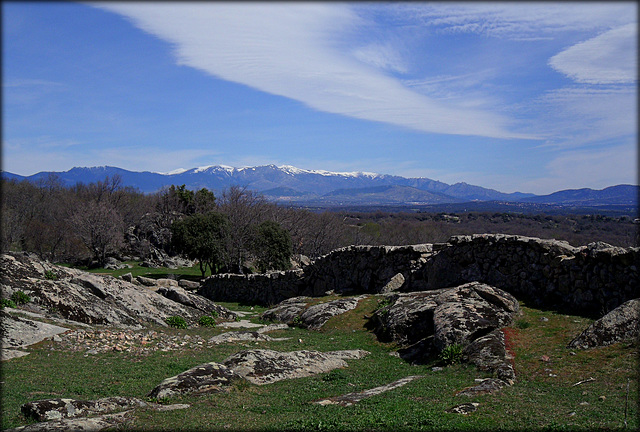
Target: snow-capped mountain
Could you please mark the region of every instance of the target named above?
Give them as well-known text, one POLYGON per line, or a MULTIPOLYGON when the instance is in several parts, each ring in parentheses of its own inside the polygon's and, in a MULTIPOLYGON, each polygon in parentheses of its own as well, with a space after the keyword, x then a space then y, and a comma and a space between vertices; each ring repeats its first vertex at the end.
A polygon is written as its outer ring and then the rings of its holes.
MULTIPOLYGON (((146 193, 155 192, 171 185, 183 185, 192 190, 206 188, 218 194, 231 186, 241 186, 263 194, 273 201, 289 202, 305 205, 329 205, 440 204, 476 201, 524 201, 540 203, 557 203, 557 195, 545 197, 522 193, 503 193, 495 190, 463 183, 449 184, 426 178, 411 178, 366 172, 337 172, 302 169, 287 165, 281 166, 270 165, 238 168, 222 165, 215 165, 186 169, 179 169, 166 173, 128 171, 120 168, 107 166, 75 168, 62 172, 43 172, 25 177, 6 172, 1 173, 4 179, 28 180, 35 182, 52 174, 56 175, 65 185, 102 181, 107 177, 120 176, 123 186, 130 186, 146 193)), ((609 203, 619 198, 625 203, 636 202, 638 186, 614 186, 624 197, 613 194, 610 187, 605 192, 609 203)), ((597 202, 600 191, 586 189, 578 191, 589 195, 589 202, 597 202)), ((572 196, 574 201, 580 200, 572 196)))

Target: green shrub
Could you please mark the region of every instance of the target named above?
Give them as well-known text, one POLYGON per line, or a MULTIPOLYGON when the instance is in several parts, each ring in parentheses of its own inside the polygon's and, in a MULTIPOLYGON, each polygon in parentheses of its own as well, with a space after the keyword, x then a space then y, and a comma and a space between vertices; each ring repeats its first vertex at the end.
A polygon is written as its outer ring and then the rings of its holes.
POLYGON ((18 290, 12 294, 11 299, 16 304, 18 305, 25 304, 31 301, 31 298, 21 290, 18 290))
POLYGON ((301 318, 301 316, 297 316, 293 319, 292 323, 294 326, 301 327, 303 326, 303 322, 301 318))
POLYGON ((50 280, 56 280, 58 279, 58 275, 54 272, 51 270, 47 270, 44 274, 45 279, 50 280))
POLYGON ((515 324, 517 328, 521 329, 525 329, 531 326, 531 323, 523 319, 519 319, 521 320, 517 320, 515 324))
POLYGON ((0 304, 2 308, 6 307, 15 308, 17 307, 14 301, 10 299, 6 298, 2 298, 0 301, 0 304))
POLYGON ((207 327, 215 327, 216 325, 216 321, 214 317, 208 315, 204 315, 199 318, 198 323, 200 326, 207 327))
POLYGON ((324 376, 323 375, 322 380, 325 382, 339 382, 346 381, 348 377, 346 373, 342 370, 338 369, 334 369, 324 376))
POLYGON ((449 345, 444 348, 440 354, 439 357, 440 362, 446 365, 452 365, 460 362, 462 358, 463 347, 457 343, 455 344, 449 345))
POLYGON ((167 324, 171 327, 184 329, 188 328, 187 324, 184 318, 180 316, 171 316, 165 320, 167 324))
POLYGON ((217 318, 219 317, 219 313, 218 312, 214 310, 214 312, 213 310, 210 314, 213 318, 217 318))

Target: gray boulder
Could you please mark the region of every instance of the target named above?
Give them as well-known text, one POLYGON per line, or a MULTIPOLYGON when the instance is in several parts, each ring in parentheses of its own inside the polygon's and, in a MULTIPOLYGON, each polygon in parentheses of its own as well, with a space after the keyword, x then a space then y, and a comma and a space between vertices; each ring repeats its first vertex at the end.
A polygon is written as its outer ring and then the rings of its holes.
POLYGON ((196 290, 200 287, 200 283, 195 281, 193 281, 186 279, 181 279, 177 282, 180 287, 191 291, 196 290))
POLYGON ((473 364, 481 370, 491 372, 495 374, 497 378, 503 381, 507 384, 512 385, 515 381, 516 375, 512 363, 512 356, 507 352, 504 333, 497 329, 486 335, 476 339, 464 348, 462 357, 463 361, 473 364))
POLYGON ((310 299, 309 297, 302 296, 300 297, 294 297, 283 301, 276 306, 266 311, 261 314, 261 319, 267 321, 280 322, 289 324, 293 324, 294 319, 300 316, 305 310, 310 299))
POLYGON ((476 339, 510 323, 519 309, 517 301, 513 296, 503 291, 478 282, 472 282, 453 288, 419 292, 395 294, 387 297, 392 303, 376 311, 372 318, 375 333, 383 339, 391 340, 403 345, 411 345, 433 335, 432 342, 438 351, 451 344, 467 345, 476 339))
POLYGON ((361 350, 352 350, 328 352, 308 351, 281 352, 270 350, 247 350, 236 353, 225 360, 223 364, 252 383, 259 385, 267 384, 286 379, 300 378, 330 371, 334 369, 349 367, 344 359, 355 359, 365 357, 369 352, 361 350))
MULTIPOLYGON (((482 370, 491 372, 498 381, 492 385, 494 389, 513 384, 515 376, 510 357, 505 347, 504 334, 498 329, 508 325, 519 311, 518 302, 509 293, 475 281, 458 287, 412 293, 394 294, 386 297, 390 304, 377 310, 371 318, 375 333, 383 340, 394 341, 404 346, 398 350, 398 355, 404 360, 418 364, 430 362, 447 346, 459 343, 463 348, 462 360, 475 365, 482 370)), ((485 392, 484 388, 477 391, 485 392)))
POLYGON ((138 276, 134 279, 143 286, 151 287, 155 287, 156 285, 156 281, 155 279, 142 276, 138 276))
POLYGON ((227 391, 230 386, 236 381, 241 379, 241 376, 226 366, 219 363, 211 362, 197 366, 170 378, 165 379, 148 394, 148 397, 160 399, 186 393, 199 393, 222 392, 227 391))
POLYGON ((585 349, 604 346, 623 341, 632 340, 638 341, 640 337, 640 298, 627 301, 593 323, 578 336, 569 343, 567 347, 574 348, 585 349))
POLYGON ((324 303, 317 304, 309 307, 299 316, 303 326, 311 330, 318 330, 332 317, 342 314, 357 307, 358 303, 365 296, 358 296, 360 297, 345 298, 339 299, 324 303))

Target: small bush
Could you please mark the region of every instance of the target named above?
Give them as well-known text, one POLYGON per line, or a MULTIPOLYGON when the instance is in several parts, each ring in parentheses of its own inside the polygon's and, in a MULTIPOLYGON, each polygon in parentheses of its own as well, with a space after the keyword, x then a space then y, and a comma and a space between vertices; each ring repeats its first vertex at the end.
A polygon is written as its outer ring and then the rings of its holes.
POLYGON ((18 305, 25 304, 31 301, 31 298, 21 290, 18 290, 12 294, 11 299, 16 304, 18 305))
POLYGON ((292 323, 294 326, 301 327, 303 326, 303 322, 300 316, 296 316, 293 320, 292 323))
POLYGON ((322 380, 325 382, 339 382, 346 381, 348 377, 347 378, 347 374, 343 371, 339 369, 334 369, 324 376, 323 375, 322 380))
POLYGON ((2 308, 6 307, 15 308, 17 307, 14 301, 10 299, 6 298, 2 298, 0 301, 0 305, 2 308))
POLYGON ((58 279, 58 275, 54 272, 51 270, 47 270, 44 274, 45 279, 50 280, 56 280, 58 279))
POLYGON ((523 319, 519 319, 521 320, 517 320, 515 324, 517 328, 521 329, 525 329, 531 326, 531 323, 523 319))
POLYGON ((217 318, 219 317, 219 313, 218 312, 214 310, 214 312, 213 310, 210 314, 213 318, 217 318))
POLYGON ((463 348, 460 344, 453 344, 445 347, 439 355, 439 359, 443 364, 448 365, 452 365, 460 362, 462 358, 462 354, 463 348))
POLYGON ((184 318, 180 316, 171 316, 171 317, 165 319, 166 322, 170 327, 184 329, 188 328, 187 324, 184 318))
POLYGON ((381 300, 380 299, 377 306, 375 310, 373 311, 375 312, 383 308, 392 304, 393 303, 390 298, 385 298, 381 300))
POLYGON ((215 327, 216 325, 216 321, 214 317, 208 315, 204 315, 199 318, 198 323, 200 326, 207 327, 215 327))

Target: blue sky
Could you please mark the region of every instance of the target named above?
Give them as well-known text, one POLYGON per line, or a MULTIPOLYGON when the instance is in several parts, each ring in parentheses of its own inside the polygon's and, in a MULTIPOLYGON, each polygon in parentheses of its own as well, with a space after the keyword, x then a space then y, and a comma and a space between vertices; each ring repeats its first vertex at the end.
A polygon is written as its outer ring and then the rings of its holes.
POLYGON ((363 171, 475 184, 507 192, 549 193, 562 189, 587 187, 598 189, 619 183, 637 184, 637 2, 443 3, 375 3, 119 2, 91 3, 3 2, 3 148, 2 169, 26 176, 42 171, 64 171, 76 166, 112 165, 131 170, 162 172, 210 165, 247 166, 270 164, 343 172, 363 171))

